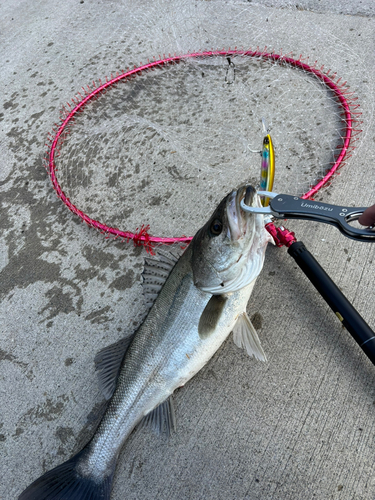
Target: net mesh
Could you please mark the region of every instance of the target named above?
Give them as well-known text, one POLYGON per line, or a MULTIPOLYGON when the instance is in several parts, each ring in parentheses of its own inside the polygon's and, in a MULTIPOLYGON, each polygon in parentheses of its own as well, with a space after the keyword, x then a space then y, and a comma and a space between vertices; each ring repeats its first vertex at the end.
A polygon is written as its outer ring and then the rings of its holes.
MULTIPOLYGON (((336 96, 321 79, 300 67, 263 57, 271 51, 256 49, 256 57, 241 53, 242 49, 230 50, 228 44, 226 50, 204 57, 201 51, 173 61, 133 75, 109 86, 87 102, 68 124, 55 144, 58 152, 55 159, 59 184, 66 197, 88 218, 100 221, 109 227, 134 232, 142 226, 151 225, 150 234, 170 237, 193 234, 218 202, 230 189, 246 182, 258 185, 260 176, 260 155, 250 151, 260 149, 263 137, 262 118, 268 123, 275 147, 276 169, 274 191, 302 195, 318 182, 334 164, 344 144, 348 121, 336 96), (191 203, 192 198, 200 203, 191 203)), ((285 34, 272 32, 272 19, 264 18, 265 12, 261 7, 252 8, 236 2, 227 5, 232 15, 225 20, 219 13, 213 14, 214 2, 207 6, 179 2, 180 8, 165 10, 165 31, 153 34, 153 10, 147 18, 139 18, 134 12, 131 22, 144 28, 151 38, 144 41, 142 52, 160 50, 159 59, 164 60, 176 53, 181 55, 185 50, 232 42, 257 42, 268 39, 285 41, 285 34)), ((358 146, 359 114, 354 95, 332 70, 327 73, 341 88, 350 106, 353 139, 358 146)), ((325 68, 315 62, 315 56, 331 38, 326 32, 307 53, 310 57, 292 56, 325 74, 330 68, 331 51, 325 68)), ((341 68, 342 75, 349 63, 349 47, 335 39, 334 68, 341 68)), ((86 99, 103 82, 97 82, 83 90, 63 112, 63 121, 75 106, 86 99)), ((293 36, 288 38, 289 47, 294 49, 293 36)), ((46 159, 50 163, 50 147, 46 159)), ((316 28, 321 36, 324 30, 316 28)), ((108 80, 116 79, 114 74, 108 80)))

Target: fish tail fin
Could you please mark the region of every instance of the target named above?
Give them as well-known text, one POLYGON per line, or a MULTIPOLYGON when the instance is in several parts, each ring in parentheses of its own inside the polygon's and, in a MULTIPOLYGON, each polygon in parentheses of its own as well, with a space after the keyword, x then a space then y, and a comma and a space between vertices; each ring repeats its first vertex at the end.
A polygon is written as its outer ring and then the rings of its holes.
POLYGON ((36 480, 23 491, 17 500, 109 500, 115 468, 115 462, 106 476, 100 478, 82 474, 79 467, 78 467, 88 450, 87 447, 64 463, 47 472, 36 480))

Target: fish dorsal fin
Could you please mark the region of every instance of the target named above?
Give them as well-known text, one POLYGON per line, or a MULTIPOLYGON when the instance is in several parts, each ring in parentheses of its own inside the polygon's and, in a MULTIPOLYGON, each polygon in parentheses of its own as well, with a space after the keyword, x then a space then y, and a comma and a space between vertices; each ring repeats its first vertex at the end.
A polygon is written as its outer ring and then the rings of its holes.
POLYGON ((99 351, 95 357, 94 361, 98 379, 99 387, 104 396, 107 400, 111 398, 115 389, 118 376, 123 359, 125 354, 135 335, 133 334, 99 351))
POLYGON ((176 263, 178 259, 176 256, 171 253, 158 254, 158 259, 147 258, 145 261, 144 268, 142 273, 143 283, 142 282, 143 289, 143 293, 145 300, 145 304, 148 309, 152 306, 158 294, 176 263))
POLYGON ((261 361, 267 361, 266 356, 263 350, 257 333, 248 316, 246 311, 239 316, 237 321, 233 330, 233 339, 235 344, 240 348, 244 348, 249 356, 253 356, 257 359, 261 361))
POLYGON ((169 397, 169 398, 155 408, 144 417, 140 422, 139 427, 142 428, 147 426, 151 427, 151 429, 159 434, 163 434, 169 437, 172 431, 176 431, 176 422, 175 413, 172 396, 169 397))
POLYGON ((218 323, 223 311, 225 304, 227 300, 227 297, 223 295, 212 295, 201 315, 199 322, 198 328, 198 332, 201 339, 208 338, 214 331, 218 323))

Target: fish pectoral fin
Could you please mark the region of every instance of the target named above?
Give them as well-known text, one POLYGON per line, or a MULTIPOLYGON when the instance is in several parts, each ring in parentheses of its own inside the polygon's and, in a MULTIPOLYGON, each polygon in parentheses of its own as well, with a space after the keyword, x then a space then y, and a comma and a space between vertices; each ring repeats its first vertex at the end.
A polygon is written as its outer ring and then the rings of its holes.
POLYGON ((198 326, 198 332, 201 339, 205 339, 209 337, 214 331, 223 312, 227 299, 227 297, 223 295, 212 295, 205 308, 200 318, 198 326))
POLYGON ((267 361, 266 355, 263 350, 257 333, 248 316, 246 311, 239 316, 237 321, 233 330, 233 339, 235 344, 240 348, 244 348, 249 356, 253 356, 257 359, 261 361, 267 361))
POLYGON ((123 359, 125 354, 135 335, 133 334, 99 351, 95 357, 94 361, 98 379, 99 387, 104 396, 107 400, 111 398, 115 389, 118 376, 123 359))
POLYGON ((174 406, 172 397, 171 395, 168 399, 159 405, 146 415, 141 421, 139 425, 140 428, 150 426, 152 430, 156 432, 161 435, 163 434, 169 437, 172 431, 176 431, 176 422, 174 406))

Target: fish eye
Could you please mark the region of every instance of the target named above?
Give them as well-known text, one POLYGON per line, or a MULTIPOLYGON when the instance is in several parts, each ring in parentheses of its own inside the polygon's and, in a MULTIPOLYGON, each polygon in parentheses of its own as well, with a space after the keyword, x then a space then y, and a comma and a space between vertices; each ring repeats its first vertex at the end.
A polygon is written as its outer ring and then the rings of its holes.
POLYGON ((215 219, 212 223, 210 227, 210 231, 212 234, 212 235, 216 236, 220 235, 222 231, 223 225, 221 221, 217 219, 215 219))

